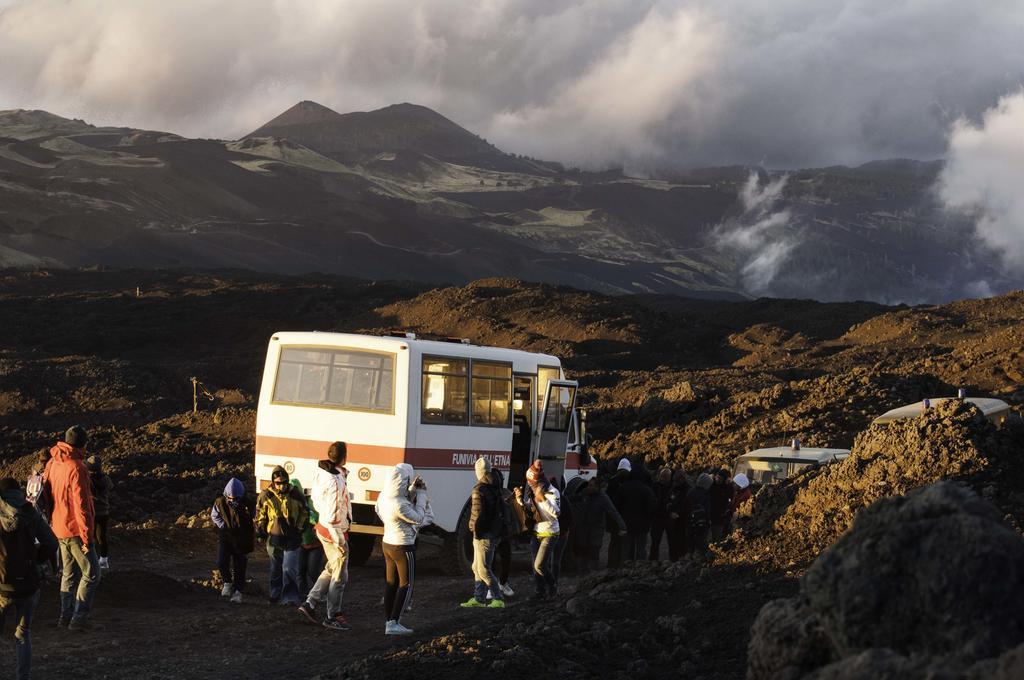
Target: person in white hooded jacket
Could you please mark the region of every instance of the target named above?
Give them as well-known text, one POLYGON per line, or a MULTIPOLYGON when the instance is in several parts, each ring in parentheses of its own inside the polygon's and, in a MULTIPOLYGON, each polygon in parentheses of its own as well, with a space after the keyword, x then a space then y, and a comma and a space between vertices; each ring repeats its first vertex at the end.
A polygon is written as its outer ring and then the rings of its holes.
POLYGON ((413 633, 412 629, 403 626, 399 620, 411 601, 415 577, 415 544, 419 528, 430 521, 429 501, 425 484, 410 464, 402 463, 396 465, 376 504, 376 511, 383 524, 382 551, 385 559, 386 575, 386 585, 384 597, 385 635, 399 635, 413 633))
POLYGON ((347 459, 347 448, 345 443, 338 441, 329 446, 326 460, 319 461, 310 498, 320 518, 314 529, 325 550, 325 564, 324 569, 311 589, 306 600, 298 609, 312 623, 317 623, 316 608, 326 602, 326 611, 322 625, 327 628, 340 631, 352 629, 341 612, 342 599, 348 578, 348 547, 347 534, 351 521, 351 506, 346 483, 347 470, 343 467, 347 459))

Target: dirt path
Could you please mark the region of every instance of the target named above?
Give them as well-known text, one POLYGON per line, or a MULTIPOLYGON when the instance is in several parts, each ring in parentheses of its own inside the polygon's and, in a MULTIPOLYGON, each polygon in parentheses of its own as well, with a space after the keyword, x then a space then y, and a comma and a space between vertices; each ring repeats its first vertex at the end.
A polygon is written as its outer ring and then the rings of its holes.
MULTIPOLYGON (((44 680, 87 678, 161 680, 227 677, 237 680, 272 677, 306 678, 325 672, 361 657, 406 647, 463 627, 485 617, 500 617, 504 612, 459 609, 457 605, 471 594, 469 579, 454 579, 443 574, 427 548, 418 574, 412 610, 402 621, 417 632, 407 638, 384 637, 380 601, 383 585, 383 562, 377 554, 364 567, 352 568, 344 606, 353 630, 339 633, 308 624, 292 607, 269 604, 263 595, 250 595, 242 605, 231 605, 212 587, 199 582, 209 579, 215 556, 215 543, 208 531, 196 531, 189 536, 176 535, 173 545, 160 546, 120 544, 121 557, 111 557, 115 569, 104 573, 95 604, 92 630, 75 633, 54 626, 59 613, 57 584, 46 585, 33 627, 34 677, 44 680)), ((250 557, 250 574, 256 589, 265 589, 268 560, 259 550, 250 557)), ((513 607, 528 594, 526 564, 517 560, 513 583, 521 589, 520 597, 509 600, 513 607)), ((13 632, 9 623, 4 637, 13 632)))

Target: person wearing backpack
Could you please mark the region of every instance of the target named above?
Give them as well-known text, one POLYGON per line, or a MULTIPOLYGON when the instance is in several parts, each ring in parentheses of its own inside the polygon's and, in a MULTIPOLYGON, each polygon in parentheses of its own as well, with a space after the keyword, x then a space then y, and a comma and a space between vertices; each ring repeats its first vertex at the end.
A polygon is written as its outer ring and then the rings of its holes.
MULTIPOLYGON (((509 583, 512 554, 512 542, 526 530, 526 521, 520 507, 514 503, 514 494, 505 487, 503 474, 496 468, 492 468, 491 472, 500 491, 502 502, 501 508, 503 521, 502 534, 495 551, 498 566, 495 572, 498 578, 501 593, 506 597, 512 597, 515 593, 509 583)), ((493 593, 488 592, 488 599, 493 599, 493 593)))
POLYGON ((56 537, 39 513, 21 491, 17 481, 9 477, 0 480, 0 628, 4 627, 7 613, 13 608, 16 619, 15 638, 17 679, 28 680, 31 670, 31 643, 30 628, 33 614, 38 604, 41 565, 51 558, 59 548, 56 537))
POLYGON ((696 485, 689 493, 687 497, 687 507, 689 519, 690 539, 690 556, 697 561, 704 561, 707 555, 710 526, 710 489, 713 483, 711 475, 707 473, 701 473, 698 477, 696 485))
POLYGON ((471 511, 469 521, 469 529, 473 537, 473 571, 475 579, 473 597, 459 605, 465 608, 480 607, 501 608, 505 606, 501 589, 492 567, 494 555, 504 527, 501 491, 492 473, 491 467, 487 458, 479 457, 474 465, 477 482, 471 493, 471 511), (486 599, 490 593, 493 598, 488 606, 486 599))

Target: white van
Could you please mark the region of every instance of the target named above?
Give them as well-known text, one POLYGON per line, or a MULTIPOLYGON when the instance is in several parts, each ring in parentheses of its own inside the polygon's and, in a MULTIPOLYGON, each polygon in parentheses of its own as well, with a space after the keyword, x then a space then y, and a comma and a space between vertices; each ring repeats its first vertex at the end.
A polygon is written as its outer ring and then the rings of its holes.
MULTIPOLYGON (((978 408, 986 418, 996 425, 1000 426, 1012 415, 1012 410, 1009 404, 1002 400, 991 398, 964 397, 963 400, 972 404, 978 408)), ((893 409, 875 418, 871 424, 885 424, 895 421, 916 417, 922 415, 926 409, 925 400, 893 409)), ((940 397, 928 399, 928 406, 933 407, 954 397, 940 397)))
POLYGON ((354 506, 350 539, 353 564, 365 562, 382 527, 372 508, 395 463, 410 463, 426 481, 436 519, 436 528, 424 531, 423 541, 443 543, 450 571, 463 571, 471 558, 471 539, 468 532, 469 496, 475 482, 474 461, 482 455, 504 473, 508 487, 522 484, 530 462, 540 457, 548 477, 589 477, 597 471, 587 452, 584 419, 575 407, 578 382, 565 379, 559 359, 550 355, 474 345, 465 340, 439 341, 423 340, 410 333, 382 336, 312 332, 277 332, 269 342, 257 413, 254 474, 261 489, 268 486, 272 469, 279 464, 309 489, 317 464, 333 441, 347 442, 348 489, 354 506))
POLYGON ((744 473, 753 484, 768 484, 778 482, 793 476, 809 468, 843 460, 850 456, 850 450, 845 449, 782 446, 758 449, 739 456, 735 460, 733 475, 744 473))

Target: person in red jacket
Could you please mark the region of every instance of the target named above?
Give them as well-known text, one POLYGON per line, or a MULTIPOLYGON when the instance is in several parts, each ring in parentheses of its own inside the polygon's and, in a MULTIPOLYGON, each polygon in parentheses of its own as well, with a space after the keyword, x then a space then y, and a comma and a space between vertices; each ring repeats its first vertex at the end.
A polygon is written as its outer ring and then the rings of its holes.
POLYGON ((87 433, 80 425, 74 425, 67 430, 63 440, 50 449, 51 459, 47 465, 45 475, 48 497, 52 500, 51 527, 58 541, 63 569, 60 594, 61 610, 58 625, 67 625, 70 630, 82 630, 89 626, 91 607, 100 578, 100 569, 97 551, 93 549, 95 515, 88 470, 84 462, 87 433))

